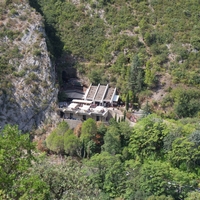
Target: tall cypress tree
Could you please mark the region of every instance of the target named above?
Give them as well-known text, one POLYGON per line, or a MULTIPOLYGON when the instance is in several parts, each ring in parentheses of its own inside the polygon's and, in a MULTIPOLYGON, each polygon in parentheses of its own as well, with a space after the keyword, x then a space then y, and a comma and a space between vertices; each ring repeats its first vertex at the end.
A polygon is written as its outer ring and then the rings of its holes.
POLYGON ((127 93, 126 100, 126 110, 130 109, 129 108, 129 93, 127 93))
POLYGON ((140 66, 140 63, 138 55, 135 55, 133 59, 133 62, 130 68, 129 79, 129 89, 135 94, 141 91, 142 89, 143 81, 143 77, 142 70, 140 66))
POLYGON ((129 79, 129 86, 130 90, 134 91, 136 88, 136 83, 138 71, 139 63, 139 59, 137 55, 135 55, 133 59, 133 60, 132 64, 130 68, 129 79))

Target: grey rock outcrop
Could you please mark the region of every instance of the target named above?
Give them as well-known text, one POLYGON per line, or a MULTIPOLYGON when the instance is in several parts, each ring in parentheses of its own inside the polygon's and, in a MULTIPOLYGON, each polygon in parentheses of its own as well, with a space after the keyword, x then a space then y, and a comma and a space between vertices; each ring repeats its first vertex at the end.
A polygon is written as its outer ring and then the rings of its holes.
POLYGON ((2 127, 6 124, 17 124, 21 130, 28 131, 41 125, 48 120, 55 121, 57 117, 55 110, 58 90, 55 84, 55 73, 54 66, 51 61, 48 50, 47 51, 46 37, 44 29, 42 17, 26 3, 22 3, 18 4, 12 4, 11 9, 7 9, 0 21, 0 31, 4 31, 0 38, 0 56, 7 58, 7 67, 12 69, 9 73, 1 74, 0 85, 0 126, 2 127), (8 36, 12 33, 12 37, 8 36))

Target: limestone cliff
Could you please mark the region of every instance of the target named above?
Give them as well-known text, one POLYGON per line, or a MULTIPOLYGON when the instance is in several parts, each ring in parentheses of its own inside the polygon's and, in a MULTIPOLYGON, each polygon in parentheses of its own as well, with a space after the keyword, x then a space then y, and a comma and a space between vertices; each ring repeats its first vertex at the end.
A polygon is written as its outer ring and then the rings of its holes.
POLYGON ((46 39, 42 17, 24 1, 14 1, 6 5, 6 1, 0 5, 1 9, 0 28, 0 127, 4 126, 7 123, 19 125, 19 129, 26 131, 39 126, 45 121, 55 119, 54 109, 56 105, 57 95, 58 90, 56 89, 55 82, 55 75, 54 66, 51 61, 47 48, 46 39))

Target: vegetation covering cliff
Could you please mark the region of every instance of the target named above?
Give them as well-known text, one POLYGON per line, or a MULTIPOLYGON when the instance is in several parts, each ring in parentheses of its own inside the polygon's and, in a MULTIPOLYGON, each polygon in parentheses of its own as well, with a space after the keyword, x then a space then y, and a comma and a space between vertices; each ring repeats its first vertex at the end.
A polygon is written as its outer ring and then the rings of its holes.
MULTIPOLYGON (((139 98, 139 104, 149 99, 152 110, 171 118, 178 118, 190 116, 198 116, 200 94, 198 90, 200 85, 199 56, 200 43, 199 32, 199 21, 200 17, 199 10, 200 5, 198 0, 191 1, 183 0, 170 1, 166 0, 135 0, 131 1, 123 0, 103 0, 99 1, 73 0, 66 1, 58 0, 34 0, 29 3, 44 15, 46 31, 53 44, 54 55, 59 58, 62 54, 74 57, 77 61, 75 66, 82 75, 88 77, 92 83, 108 83, 117 87, 124 101, 128 91, 139 98), (188 96, 184 100, 182 96, 188 96), (180 109, 179 104, 184 110, 180 109)), ((65 67, 69 66, 69 60, 66 60, 65 67)), ((131 98, 134 104, 137 98, 131 98)))
POLYGON ((55 72, 47 50, 46 37, 42 16, 29 6, 28 2, 24 1, 19 1, 1 1, 0 4, 0 81, 0 127, 7 123, 14 124, 18 124, 21 130, 30 130, 39 125, 47 119, 53 118, 54 109, 57 96, 57 90, 55 86, 55 72))

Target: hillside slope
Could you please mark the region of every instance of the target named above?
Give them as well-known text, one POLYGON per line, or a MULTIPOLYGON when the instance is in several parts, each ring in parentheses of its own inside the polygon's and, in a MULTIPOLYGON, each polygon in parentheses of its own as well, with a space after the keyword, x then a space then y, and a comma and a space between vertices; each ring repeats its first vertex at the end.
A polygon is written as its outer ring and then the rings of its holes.
MULTIPOLYGON (((187 105, 190 104, 193 108, 187 108, 188 115, 177 112, 173 114, 180 100, 178 96, 183 95, 178 92, 181 88, 197 92, 200 85, 199 55, 200 45, 199 13, 200 5, 198 0, 190 1, 180 0, 172 1, 164 0, 160 1, 156 0, 135 0, 131 1, 123 0, 118 0, 114 1, 110 0, 95 1, 75 0, 64 1, 58 0, 34 0, 29 3, 44 15, 46 31, 53 45, 52 51, 57 58, 64 55, 70 56, 76 60, 74 67, 76 68, 81 76, 87 77, 91 82, 96 83, 109 84, 117 87, 123 101, 128 92, 137 96, 141 105, 148 99, 152 104, 152 109, 173 118, 197 115, 199 109, 195 112, 189 112, 198 108, 199 93, 194 99, 194 95, 183 103, 187 105)), ((69 70, 68 67, 71 66, 69 59, 65 59, 62 65, 58 66, 59 70, 69 70)), ((133 97, 130 101, 135 101, 133 97)), ((60 83, 62 86, 62 79, 60 83)))
POLYGON ((0 126, 3 126, 8 123, 13 124, 18 124, 20 129, 26 131, 38 126, 46 120, 54 117, 54 109, 57 97, 57 90, 55 86, 55 75, 54 68, 50 59, 46 43, 46 37, 41 15, 37 13, 29 6, 28 2, 22 1, 13 1, 13 3, 1 3, 0 35, 0 126))

